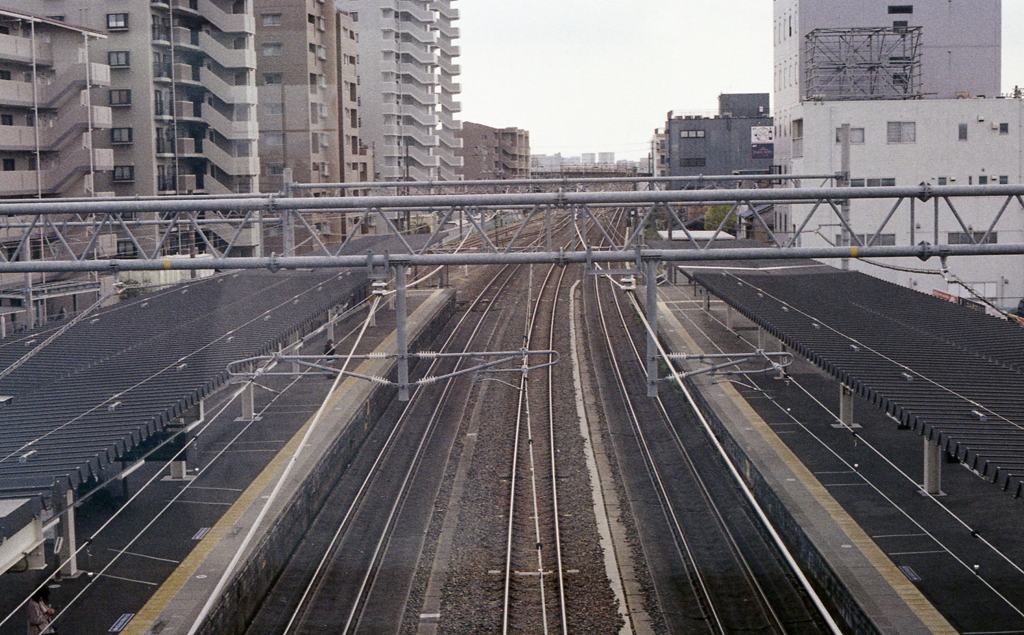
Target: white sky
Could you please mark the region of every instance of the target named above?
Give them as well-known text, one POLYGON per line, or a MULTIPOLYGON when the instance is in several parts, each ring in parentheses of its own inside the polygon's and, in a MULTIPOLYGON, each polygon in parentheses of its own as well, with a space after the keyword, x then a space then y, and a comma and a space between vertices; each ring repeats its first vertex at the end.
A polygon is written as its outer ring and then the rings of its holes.
MULTIPOLYGON (((636 159, 647 155, 653 130, 664 125, 668 110, 691 112, 717 111, 717 95, 728 92, 772 92, 772 0, 502 0, 458 0, 452 4, 460 10, 461 81, 462 120, 498 127, 514 126, 530 131, 532 153, 571 156, 587 152, 615 151, 617 159, 636 159)), ((1003 0, 1003 93, 1024 82, 1024 1, 1003 0)))

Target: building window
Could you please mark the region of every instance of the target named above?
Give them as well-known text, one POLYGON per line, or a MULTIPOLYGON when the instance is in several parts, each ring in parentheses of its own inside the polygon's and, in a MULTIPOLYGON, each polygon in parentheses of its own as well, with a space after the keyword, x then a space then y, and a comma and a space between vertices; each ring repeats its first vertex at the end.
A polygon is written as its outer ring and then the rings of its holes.
POLYGON ((113 106, 120 105, 131 105, 131 89, 111 89, 109 92, 109 104, 113 106))
POLYGON ((137 248, 134 242, 129 239, 119 239, 117 243, 117 255, 119 259, 130 259, 137 258, 138 254, 137 248))
POLYGON ((129 51, 108 51, 108 65, 111 67, 129 67, 129 51))
POLYGON ((311 101, 310 106, 310 115, 311 123, 317 123, 319 120, 319 112, 320 114, 319 104, 311 101))
POLYGON ((887 143, 916 143, 916 122, 887 122, 887 143))
POLYGON ((947 177, 938 177, 937 180, 937 185, 942 186, 948 185, 948 181, 947 177))
POLYGON ((279 85, 283 83, 283 73, 264 73, 263 75, 264 85, 279 85))
POLYGON ((124 30, 128 29, 128 23, 129 13, 112 13, 107 15, 107 28, 111 30, 124 30))
POLYGON ((278 56, 282 55, 283 47, 282 43, 269 42, 271 43, 262 43, 262 52, 263 56, 278 56))
POLYGON ((280 132, 266 132, 263 137, 263 144, 268 147, 280 147, 284 145, 284 134, 280 132))
POLYGON ((987 185, 988 183, 988 176, 986 175, 983 175, 979 176, 978 184, 981 185, 987 185))
POLYGON ((975 231, 970 233, 962 232, 949 232, 948 237, 947 244, 952 245, 987 244, 996 244, 998 232, 991 232, 986 236, 986 232, 979 231, 975 231))
POLYGON ((267 169, 268 175, 273 176, 280 176, 284 174, 285 167, 283 163, 267 163, 267 169))
POLYGON ((114 166, 113 175, 113 181, 118 182, 127 182, 134 181, 134 165, 122 165, 120 166, 114 166))
POLYGON ((1005 185, 1009 183, 1008 180, 1008 176, 1006 175, 1001 175, 1003 176, 999 176, 999 184, 1001 185, 1005 185))
POLYGON ((888 14, 913 14, 913 5, 889 5, 888 8, 888 14))
POLYGON ((282 25, 282 13, 263 13, 261 16, 261 25, 267 27, 274 27, 282 25))
MULTIPOLYGON (((854 244, 868 246, 883 246, 895 246, 896 242, 896 234, 891 233, 879 234, 877 237, 873 234, 856 234, 856 241, 850 241, 854 244)), ((835 245, 842 245, 842 234, 835 234, 835 245)))
POLYGON ((909 25, 908 21, 903 20, 901 21, 893 21, 893 27, 896 28, 907 28, 909 25))
POLYGON ((850 186, 853 187, 865 187, 865 179, 851 179, 850 182, 850 186))
MULTIPOLYGON (((855 145, 864 144, 865 142, 865 128, 856 128, 850 127, 850 143, 855 145)), ((841 143, 841 128, 836 128, 836 143, 841 143)))
POLYGON ((11 158, 4 158, 2 161, 2 171, 15 171, 15 159, 11 158))
POLYGON ((121 128, 111 128, 110 130, 111 144, 128 144, 133 142, 133 129, 130 127, 123 127, 121 128))
POLYGON ((964 123, 960 123, 958 129, 958 139, 962 141, 968 140, 968 124, 964 123))
POLYGON ((1005 135, 1009 134, 1009 124, 1007 123, 1000 123, 999 126, 999 134, 1001 135, 1005 135))
POLYGON ((681 138, 705 138, 705 130, 682 130, 681 133, 681 138))
POLYGON ((265 114, 270 115, 279 115, 283 114, 283 102, 268 102, 264 104, 264 110, 265 114))
POLYGON ((0 80, 11 80, 12 76, 10 70, 0 69, 0 80))
POLYGON ((14 126, 13 114, 0 114, 0 125, 7 126, 14 126))
POLYGON ((706 167, 706 158, 682 158, 680 161, 680 167, 706 167))
POLYGON ((865 182, 867 187, 894 187, 896 184, 896 178, 869 178, 865 180, 865 182))

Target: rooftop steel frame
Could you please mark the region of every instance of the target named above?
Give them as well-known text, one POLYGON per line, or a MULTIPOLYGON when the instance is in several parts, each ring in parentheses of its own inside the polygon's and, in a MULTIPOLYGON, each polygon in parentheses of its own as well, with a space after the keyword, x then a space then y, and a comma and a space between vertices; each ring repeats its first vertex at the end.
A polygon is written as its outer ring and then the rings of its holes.
POLYGON ((385 266, 399 261, 407 265, 457 265, 505 263, 596 263, 767 258, 857 258, 1024 254, 1024 244, 989 244, 988 237, 1024 209, 1024 185, 938 186, 925 185, 908 187, 851 187, 648 191, 555 192, 300 198, 275 195, 221 198, 128 199, 16 201, 0 203, 0 230, 7 230, 9 253, 0 249, 0 273, 37 272, 245 269, 249 268, 282 269, 385 266), (741 218, 764 231, 770 245, 762 249, 718 249, 727 222, 741 218), (402 253, 352 254, 352 241, 362 224, 375 223, 380 233, 397 235, 402 253), (278 228, 284 236, 282 254, 239 256, 235 245, 248 229, 261 236, 271 228, 278 228), (710 241, 698 242, 687 226, 694 220, 685 211, 715 204, 730 206, 710 241), (876 200, 892 201, 889 213, 873 226, 848 220, 840 211, 845 201, 876 200), (800 240, 814 221, 843 228, 850 244, 827 247, 800 247, 800 240), (168 237, 181 228, 193 232, 210 257, 199 259, 173 258, 167 253, 168 237), (356 224, 340 244, 326 245, 314 228, 316 220, 332 214, 347 214, 356 224), (681 231, 688 239, 683 249, 645 249, 644 229, 656 221, 662 229, 681 231), (398 226, 401 213, 428 217, 434 229, 421 246, 414 248, 398 226), (107 258, 98 253, 99 238, 110 231, 135 245, 139 258, 107 258), (974 232, 957 209, 963 199, 981 200, 990 210, 982 232, 974 232), (552 222, 569 217, 578 237, 567 249, 552 245, 552 222), (910 240, 904 244, 880 246, 877 241, 885 229, 907 222, 910 240), (769 215, 775 204, 792 208, 793 227, 776 232, 769 215), (940 222, 963 233, 971 244, 941 245, 940 222), (627 232, 611 224, 607 210, 628 210, 635 221, 627 232), (43 237, 51 250, 46 259, 29 261, 29 244, 43 237), (531 221, 547 227, 547 239, 529 244, 524 231, 531 221), (915 223, 926 213, 936 219, 930 235, 922 235, 915 223), (456 250, 456 243, 469 232, 479 238, 479 247, 456 250), (492 231, 502 220, 509 222, 500 241, 492 231), (216 226, 226 245, 216 246, 211 226, 216 226), (310 244, 305 254, 296 247, 300 240, 310 244))
POLYGON ((917 99, 922 97, 921 27, 889 27, 816 29, 807 34, 805 45, 806 68, 805 73, 805 100, 887 100, 917 99))

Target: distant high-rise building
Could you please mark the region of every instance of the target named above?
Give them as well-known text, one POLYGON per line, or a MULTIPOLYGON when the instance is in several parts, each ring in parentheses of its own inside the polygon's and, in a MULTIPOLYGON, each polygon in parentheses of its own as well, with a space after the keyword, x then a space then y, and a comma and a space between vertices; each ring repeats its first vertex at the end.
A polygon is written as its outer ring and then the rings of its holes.
POLYGON ((8 6, 24 11, 62 17, 68 23, 96 30, 108 36, 90 47, 90 60, 110 65, 111 76, 106 105, 112 109, 111 132, 103 147, 113 150, 114 170, 96 175, 96 190, 120 195, 142 195, 198 193, 220 194, 257 191, 259 170, 257 149, 254 22, 250 0, 46 0, 44 8, 37 0, 6 0, 8 6))
POLYGON ((109 177, 113 167, 113 150, 100 148, 111 135, 111 108, 105 103, 110 83, 110 67, 105 63, 90 63, 88 51, 106 36, 92 30, 13 11, 0 10, 0 81, 0 163, 0 197, 92 196, 96 193, 95 184, 101 175, 109 177))
POLYGON ((581 162, 585 165, 595 165, 597 156, 596 153, 581 153, 581 162))
POLYGON ((612 165, 616 163, 615 158, 615 152, 602 152, 598 153, 598 157, 597 162, 603 165, 612 165))
POLYGON ((456 100, 461 88, 455 81, 461 70, 454 61, 459 55, 459 47, 454 44, 460 32, 453 24, 459 17, 458 10, 452 7, 453 0, 402 0, 398 2, 375 0, 343 0, 343 7, 352 17, 359 35, 358 44, 362 98, 361 118, 364 137, 373 149, 377 174, 381 180, 456 180, 462 164, 456 153, 460 143, 455 134, 461 124, 455 119, 462 106, 456 100))
POLYGON ((339 75, 338 86, 338 113, 341 143, 341 180, 345 182, 366 182, 372 179, 374 172, 374 154, 362 138, 360 110, 360 78, 357 61, 358 57, 357 41, 358 35, 352 17, 346 12, 336 11, 337 50, 339 75))
POLYGON ((529 135, 527 131, 513 127, 500 129, 465 121, 456 135, 462 140, 462 146, 457 152, 464 161, 460 173, 465 180, 479 180, 528 178, 530 174, 530 158, 529 135))
POLYGON ((341 179, 340 133, 338 99, 338 47, 336 10, 331 3, 302 0, 253 0, 256 22, 257 80, 258 85, 261 179, 263 190, 280 192, 287 169, 292 181, 302 183, 335 182, 341 179))

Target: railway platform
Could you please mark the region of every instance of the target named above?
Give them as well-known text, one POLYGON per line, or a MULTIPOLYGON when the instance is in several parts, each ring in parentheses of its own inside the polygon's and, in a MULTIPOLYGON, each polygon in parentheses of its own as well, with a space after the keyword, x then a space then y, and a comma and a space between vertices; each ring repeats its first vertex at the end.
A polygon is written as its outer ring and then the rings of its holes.
MULTIPOLYGON (((1017 538, 1024 514, 1021 504, 951 456, 942 464, 943 491, 938 495, 928 493, 920 437, 864 398, 842 394, 839 382, 798 355, 785 373, 721 376, 702 374, 689 377, 730 456, 809 576, 858 633, 1024 633, 1020 586, 1024 558, 1017 538)), ((781 342, 681 275, 659 288, 659 331, 670 352, 694 354, 744 353, 785 350, 781 342)), ((686 360, 684 370, 694 370, 698 362, 686 360)))

